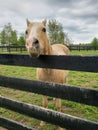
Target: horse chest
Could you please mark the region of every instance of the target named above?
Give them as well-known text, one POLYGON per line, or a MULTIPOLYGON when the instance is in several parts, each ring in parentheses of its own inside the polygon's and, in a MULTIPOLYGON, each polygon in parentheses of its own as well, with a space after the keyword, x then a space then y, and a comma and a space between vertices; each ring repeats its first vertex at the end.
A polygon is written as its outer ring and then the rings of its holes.
POLYGON ((65 74, 64 71, 59 70, 61 71, 57 70, 51 69, 38 69, 37 74, 37 79, 40 80, 45 81, 58 83, 62 83, 65 78, 65 74))
POLYGON ((54 74, 53 70, 48 69, 44 70, 46 69, 42 69, 41 76, 42 74, 42 80, 49 81, 50 81, 50 82, 54 80, 55 76, 54 78, 54 74))

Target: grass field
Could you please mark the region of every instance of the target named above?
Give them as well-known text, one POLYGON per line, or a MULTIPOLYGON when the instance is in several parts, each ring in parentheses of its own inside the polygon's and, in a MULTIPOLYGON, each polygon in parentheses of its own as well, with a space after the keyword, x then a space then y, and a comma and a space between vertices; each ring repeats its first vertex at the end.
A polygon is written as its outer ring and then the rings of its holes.
MULTIPOLYGON (((98 122, 98 108, 90 106, 77 103, 72 102, 70 101, 62 100, 62 106, 63 104, 62 111, 65 113, 88 119, 94 121, 98 122)), ((70 71, 68 77, 67 84, 73 85, 75 86, 88 87, 96 89, 98 89, 98 73, 79 72, 74 71, 70 71)), ((0 87, 0 95, 11 98, 17 100, 33 104, 41 106, 42 100, 42 95, 39 95, 31 93, 24 92, 16 90, 4 88, 0 87)), ((28 79, 36 79, 36 68, 18 67, 12 66, 8 66, 0 65, 0 74, 2 75, 16 77, 28 79)), ((19 121, 27 125, 32 126, 36 128, 39 126, 40 121, 35 119, 30 118, 26 116, 24 116, 15 112, 1 108, 0 109, 0 115, 13 119, 17 121, 19 121)), ((98 55, 98 51, 72 51, 71 54, 80 55, 98 55)), ((46 123, 46 125, 42 127, 39 128, 39 130, 53 130, 55 127, 55 129, 57 128, 53 125, 46 123)), ((56 108, 54 104, 53 99, 52 101, 50 97, 49 100, 48 108, 55 110, 56 110, 56 108)), ((1 128, 0 130, 2 130, 1 128)))

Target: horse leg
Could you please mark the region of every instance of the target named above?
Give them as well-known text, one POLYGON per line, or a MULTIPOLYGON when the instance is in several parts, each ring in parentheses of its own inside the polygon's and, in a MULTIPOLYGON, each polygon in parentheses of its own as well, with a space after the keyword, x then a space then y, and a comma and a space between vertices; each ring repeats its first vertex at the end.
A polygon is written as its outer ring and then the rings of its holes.
MULTIPOLYGON (((61 99, 57 98, 56 99, 56 106, 58 111, 61 112, 62 108, 61 101, 61 99)), ((58 126, 57 129, 58 130, 62 130, 64 129, 58 126)))
POLYGON ((58 111, 61 112, 61 99, 57 98, 56 99, 56 106, 58 111))
MULTIPOLYGON (((48 103, 47 96, 43 96, 42 106, 45 108, 47 108, 48 103)), ((46 122, 42 121, 40 122, 40 126, 42 126, 46 124, 44 123, 46 122)))

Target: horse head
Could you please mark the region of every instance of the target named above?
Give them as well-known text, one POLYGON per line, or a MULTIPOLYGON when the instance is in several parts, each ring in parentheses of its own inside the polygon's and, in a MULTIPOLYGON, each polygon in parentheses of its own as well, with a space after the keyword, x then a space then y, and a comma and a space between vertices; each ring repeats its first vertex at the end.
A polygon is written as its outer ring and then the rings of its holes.
POLYGON ((26 47, 30 55, 31 56, 38 57, 42 54, 45 54, 47 50, 47 45, 48 47, 47 43, 48 41, 46 31, 46 20, 45 20, 41 22, 30 22, 27 18, 27 28, 25 32, 26 36, 26 47))

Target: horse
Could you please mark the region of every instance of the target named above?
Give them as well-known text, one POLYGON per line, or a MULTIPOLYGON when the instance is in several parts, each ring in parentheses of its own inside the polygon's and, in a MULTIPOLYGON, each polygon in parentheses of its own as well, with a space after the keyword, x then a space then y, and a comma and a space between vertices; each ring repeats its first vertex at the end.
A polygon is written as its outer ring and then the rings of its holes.
MULTIPOLYGON (((70 51, 69 50, 65 45, 59 44, 55 44, 51 45, 49 42, 46 29, 46 25, 47 21, 45 20, 44 20, 41 22, 30 22, 27 18, 27 28, 25 32, 26 36, 26 47, 30 56, 32 57, 36 57, 37 58, 41 55, 68 55, 70 51)), ((39 80, 47 82, 51 82, 63 84, 66 82, 66 78, 67 78, 68 71, 64 70, 53 69, 41 68, 37 68, 37 80, 39 80)), ((56 106, 59 112, 60 111, 61 113, 61 99, 56 98, 55 101, 56 106)), ((42 105, 44 108, 47 108, 48 103, 47 96, 43 96, 43 100, 42 105)), ((42 121, 41 124, 43 124, 42 121)))

